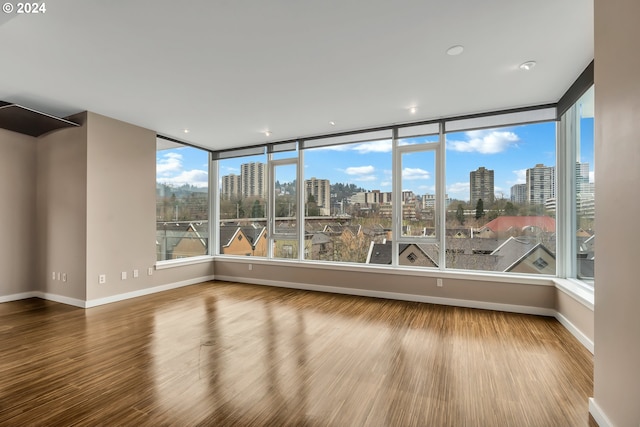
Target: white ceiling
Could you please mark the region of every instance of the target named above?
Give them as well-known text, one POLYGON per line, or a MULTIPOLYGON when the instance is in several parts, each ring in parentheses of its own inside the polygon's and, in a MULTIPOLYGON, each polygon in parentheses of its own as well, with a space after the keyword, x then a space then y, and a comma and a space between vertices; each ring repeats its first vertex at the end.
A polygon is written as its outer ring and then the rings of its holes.
POLYGON ((584 0, 226 0, 135 0, 59 0, 46 3, 46 13, 35 15, 1 14, 0 19, 0 99, 61 116, 88 110, 154 130, 159 133, 213 149, 227 148, 397 123, 556 102, 593 58, 593 0, 584 0), (445 50, 454 45, 464 45, 464 53, 450 57, 445 50), (527 73, 518 67, 527 60, 537 60, 537 66, 527 73), (418 106, 417 114, 407 112, 410 106, 418 106), (268 138, 262 132, 268 129, 274 133, 268 138))

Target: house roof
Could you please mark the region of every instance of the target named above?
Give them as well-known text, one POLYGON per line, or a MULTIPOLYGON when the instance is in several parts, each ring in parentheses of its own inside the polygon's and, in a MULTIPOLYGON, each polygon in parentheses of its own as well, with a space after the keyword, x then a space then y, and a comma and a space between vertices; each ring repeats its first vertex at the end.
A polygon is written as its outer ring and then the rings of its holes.
POLYGON ((484 225, 480 230, 481 231, 486 228, 495 232, 524 231, 528 228, 534 227, 546 232, 555 232, 556 222, 555 224, 555 219, 548 216, 500 216, 484 225))

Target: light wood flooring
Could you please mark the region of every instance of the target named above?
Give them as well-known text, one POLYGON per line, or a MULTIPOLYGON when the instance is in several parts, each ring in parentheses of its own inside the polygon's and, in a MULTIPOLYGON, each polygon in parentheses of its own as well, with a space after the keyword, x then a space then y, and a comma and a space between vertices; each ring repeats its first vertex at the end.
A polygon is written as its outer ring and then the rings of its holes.
POLYGON ((11 426, 475 426, 589 426, 588 399, 592 394, 593 363, 591 354, 553 318, 255 286, 224 282, 210 282, 85 310, 37 299, 0 304, 0 426, 11 426))

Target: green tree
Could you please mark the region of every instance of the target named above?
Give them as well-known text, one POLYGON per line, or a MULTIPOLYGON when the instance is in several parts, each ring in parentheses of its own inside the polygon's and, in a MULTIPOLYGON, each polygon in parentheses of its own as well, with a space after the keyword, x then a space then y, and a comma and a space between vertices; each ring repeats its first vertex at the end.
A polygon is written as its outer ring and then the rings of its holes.
POLYGON ((306 215, 309 216, 319 216, 320 214, 320 210, 317 205, 315 198, 312 194, 309 194, 308 197, 306 207, 306 215))
POLYGON ((457 208, 456 215, 456 219, 459 221, 460 225, 463 225, 465 221, 464 212, 464 208, 462 204, 460 203, 457 208))
POLYGON ((478 199, 476 206, 475 214, 475 218, 478 219, 482 218, 485 214, 484 209, 484 204, 482 199, 478 199))
POLYGON ((252 218, 262 218, 266 215, 264 215, 263 207, 258 200, 255 200, 252 206, 251 215, 252 218))
POLYGON ((513 203, 509 202, 507 202, 504 209, 505 215, 510 216, 516 216, 518 213, 518 209, 513 203))

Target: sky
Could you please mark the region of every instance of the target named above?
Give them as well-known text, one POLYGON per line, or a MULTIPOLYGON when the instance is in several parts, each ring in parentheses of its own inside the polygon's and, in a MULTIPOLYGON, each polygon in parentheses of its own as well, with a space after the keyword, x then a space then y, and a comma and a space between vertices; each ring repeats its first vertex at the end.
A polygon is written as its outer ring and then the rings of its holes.
MULTIPOLYGON (((540 163, 549 166, 556 166, 555 140, 556 122, 542 123, 446 134, 446 187, 449 198, 469 201, 469 173, 482 166, 494 170, 495 196, 509 198, 511 185, 525 182, 526 170, 540 163)), ((329 179, 331 183, 351 183, 369 190, 391 191, 392 154, 390 141, 374 141, 343 145, 304 150, 304 178, 329 179)), ((157 151, 157 181, 179 186, 187 182, 198 187, 207 187, 207 153, 190 147, 157 151)), ((436 173, 434 151, 405 153, 402 157, 402 190, 412 190, 417 195, 434 194, 436 173)), ((593 119, 583 119, 581 127, 582 146, 580 152, 580 161, 589 163, 593 182, 593 119)), ((220 175, 240 174, 240 164, 255 161, 266 163, 266 156, 247 157, 220 161, 220 175)), ((289 166, 277 171, 277 177, 281 182, 295 179, 295 169, 289 166)), ((437 140, 437 136, 401 140, 401 146, 437 140)), ((287 157, 288 153, 279 153, 279 158, 287 157)))

